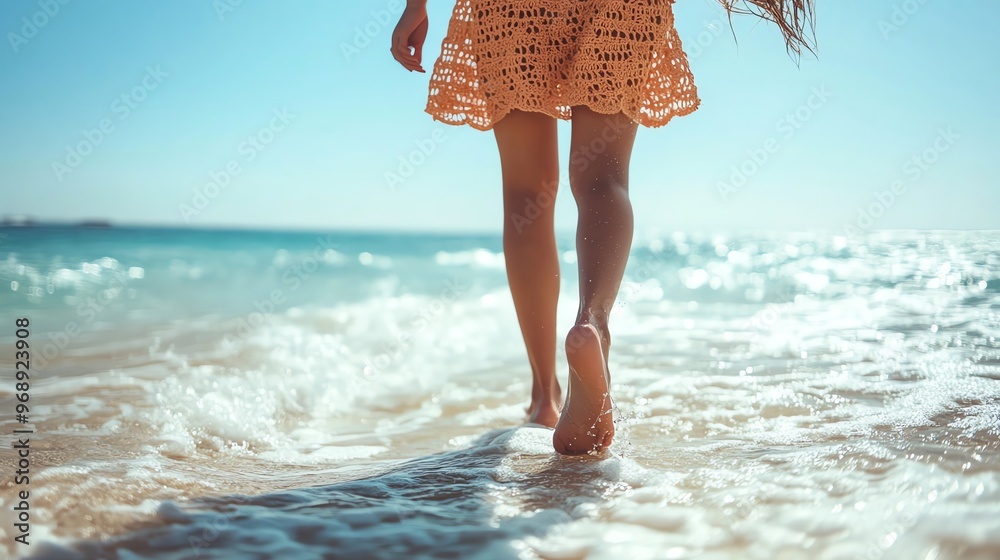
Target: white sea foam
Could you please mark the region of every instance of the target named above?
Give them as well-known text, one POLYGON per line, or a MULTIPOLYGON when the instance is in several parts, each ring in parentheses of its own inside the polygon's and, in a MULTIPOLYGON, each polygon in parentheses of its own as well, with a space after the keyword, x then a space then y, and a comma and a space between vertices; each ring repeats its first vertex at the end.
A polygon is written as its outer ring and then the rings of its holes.
MULTIPOLYGON (((135 330, 88 331, 58 357, 38 382, 33 412, 45 420, 38 442, 57 454, 38 456, 33 484, 33 537, 51 544, 33 550, 38 558, 66 555, 170 558, 191 555, 193 538, 203 559, 269 556, 423 557, 435 552, 465 558, 988 558, 1000 552, 1000 329, 996 242, 976 237, 917 235, 873 239, 864 251, 821 236, 798 239, 668 237, 636 254, 613 317, 612 371, 618 438, 604 458, 562 458, 552 453, 550 429, 522 426, 531 379, 510 299, 503 286, 475 284, 475 275, 502 265, 502 255, 481 249, 426 253, 425 264, 440 274, 407 291, 415 280, 397 277, 407 258, 393 254, 387 269, 338 261, 301 288, 322 303, 296 301, 254 320, 252 302, 268 292, 253 285, 234 314, 175 315, 135 330), (312 295, 358 288, 335 281, 349 265, 371 275, 355 300, 312 295), (467 269, 456 294, 441 292, 448 274, 467 269)), ((78 261, 130 277, 144 305, 170 305, 170 294, 141 292, 173 267, 124 257, 78 261)), ((173 278, 221 274, 209 259, 189 258, 173 278)), ((558 314, 560 333, 573 323, 576 287, 568 280, 558 314)), ((89 272, 63 264, 50 272, 67 290, 89 272)), ((297 252, 267 250, 261 266, 293 266, 297 252)), ((11 542, 11 491, 4 491, 0 524, 4 542, 11 542)), ((19 255, 2 269, 29 285, 34 277, 19 255)), ((340 247, 343 255, 387 254, 378 247, 340 247)), ((0 399, 11 403, 9 387, 0 387, 0 399)))

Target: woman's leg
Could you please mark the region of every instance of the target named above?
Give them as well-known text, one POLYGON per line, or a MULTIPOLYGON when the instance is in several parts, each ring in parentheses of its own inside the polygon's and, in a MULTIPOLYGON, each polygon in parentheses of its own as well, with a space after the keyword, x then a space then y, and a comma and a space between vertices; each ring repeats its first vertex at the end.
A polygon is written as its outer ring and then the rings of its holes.
POLYGON ((566 351, 570 370, 568 399, 553 436, 554 447, 561 454, 579 454, 602 450, 611 444, 614 428, 609 390, 610 380, 607 364, 611 340, 607 320, 617 297, 631 247, 633 232, 633 213, 628 194, 628 169, 637 126, 623 115, 601 115, 585 107, 573 107, 570 183, 578 208, 577 247, 580 293, 580 305, 575 324, 566 339, 566 351))
POLYGON ((504 215, 503 245, 508 281, 532 371, 533 385, 529 421, 552 427, 556 425, 562 403, 561 391, 555 375, 556 311, 560 283, 558 254, 555 241, 553 215, 559 171, 556 120, 541 113, 513 111, 494 126, 502 167, 504 215))

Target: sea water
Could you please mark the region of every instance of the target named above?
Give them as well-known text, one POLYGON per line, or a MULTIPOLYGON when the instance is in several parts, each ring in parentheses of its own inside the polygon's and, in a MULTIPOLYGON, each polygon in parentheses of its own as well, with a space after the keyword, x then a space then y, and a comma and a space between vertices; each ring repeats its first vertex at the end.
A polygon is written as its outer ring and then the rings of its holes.
MULTIPOLYGON (((15 438, 0 438, 4 483, 0 487, 0 555, 35 558, 583 558, 898 559, 999 558, 1000 552, 1000 239, 997 232, 890 232, 851 236, 831 234, 640 234, 612 318, 611 374, 618 437, 602 457, 564 458, 553 454, 550 429, 524 425, 531 377, 506 281, 500 236, 109 228, 8 228, 0 231, 0 433, 31 427, 30 546, 16 544, 15 438), (30 319, 30 425, 15 420, 15 320, 30 319)), ((558 318, 561 332, 570 329, 577 306, 576 256, 571 236, 559 237, 562 292, 558 318)), ((558 374, 565 387, 565 353, 558 349, 558 374)))

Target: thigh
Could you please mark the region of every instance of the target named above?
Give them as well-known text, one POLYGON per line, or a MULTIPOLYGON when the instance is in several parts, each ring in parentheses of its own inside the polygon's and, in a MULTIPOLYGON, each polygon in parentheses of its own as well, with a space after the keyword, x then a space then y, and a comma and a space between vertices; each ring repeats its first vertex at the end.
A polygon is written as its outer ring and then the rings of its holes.
POLYGON ((556 118, 540 113, 514 110, 494 125, 494 131, 500 155, 505 190, 552 190, 557 182, 559 173, 557 131, 556 118))
POLYGON ((592 178, 598 180, 617 179, 623 181, 627 180, 627 174, 638 125, 622 113, 609 115, 598 113, 585 106, 575 106, 572 110, 572 128, 570 154, 570 182, 582 185, 592 178))

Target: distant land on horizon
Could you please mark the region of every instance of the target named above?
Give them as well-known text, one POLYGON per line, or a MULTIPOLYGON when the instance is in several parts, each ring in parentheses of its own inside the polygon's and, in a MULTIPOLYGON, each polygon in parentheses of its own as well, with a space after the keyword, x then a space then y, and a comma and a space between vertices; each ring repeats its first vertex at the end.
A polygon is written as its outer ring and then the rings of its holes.
MULTIPOLYGON (((62 229, 111 229, 122 230, 139 229, 146 230, 226 232, 270 232, 280 234, 315 233, 328 233, 354 235, 420 235, 449 237, 454 236, 485 236, 489 237, 503 235, 501 230, 424 230, 381 228, 345 228, 333 226, 324 228, 296 228, 222 224, 208 225, 204 224, 190 225, 167 223, 114 223, 108 219, 88 219, 62 220, 58 219, 48 220, 25 214, 0 215, 0 229, 15 229, 53 228, 62 229)), ((739 228, 728 230, 640 228, 635 232, 637 239, 647 235, 661 236, 676 233, 687 235, 730 235, 748 233, 786 234, 809 233, 825 233, 833 235, 844 235, 844 231, 829 229, 805 230, 791 230, 748 228, 739 228)), ((920 232, 1000 232, 998 229, 965 229, 943 228, 920 229, 908 228, 874 228, 859 233, 873 234, 895 231, 920 232)), ((571 228, 559 228, 556 235, 572 237, 576 232, 571 228)))
POLYGON ((112 223, 108 220, 104 219, 87 219, 74 222, 48 222, 36 220, 34 217, 25 215, 5 215, 0 221, 0 227, 73 227, 96 228, 107 228, 112 227, 112 223))

